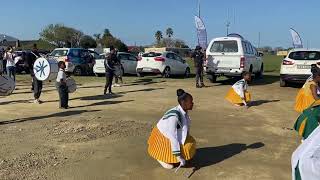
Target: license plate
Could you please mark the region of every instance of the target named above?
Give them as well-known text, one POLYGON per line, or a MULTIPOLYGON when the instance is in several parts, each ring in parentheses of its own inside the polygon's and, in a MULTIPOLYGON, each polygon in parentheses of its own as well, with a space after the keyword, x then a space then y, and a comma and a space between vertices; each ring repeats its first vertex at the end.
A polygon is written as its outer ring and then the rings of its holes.
POLYGON ((300 69, 310 69, 312 67, 309 65, 297 65, 297 68, 300 69))
POLYGON ((143 68, 144 71, 151 71, 153 69, 149 68, 143 68))
POLYGON ((230 69, 219 69, 216 71, 221 72, 230 72, 230 69))

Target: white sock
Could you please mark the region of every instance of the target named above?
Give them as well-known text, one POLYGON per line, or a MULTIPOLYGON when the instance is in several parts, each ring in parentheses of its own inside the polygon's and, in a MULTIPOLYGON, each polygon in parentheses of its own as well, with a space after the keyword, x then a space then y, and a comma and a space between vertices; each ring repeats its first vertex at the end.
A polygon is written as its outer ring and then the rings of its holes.
POLYGON ((168 169, 172 169, 175 167, 171 164, 170 164, 157 160, 162 166, 163 168, 168 169))

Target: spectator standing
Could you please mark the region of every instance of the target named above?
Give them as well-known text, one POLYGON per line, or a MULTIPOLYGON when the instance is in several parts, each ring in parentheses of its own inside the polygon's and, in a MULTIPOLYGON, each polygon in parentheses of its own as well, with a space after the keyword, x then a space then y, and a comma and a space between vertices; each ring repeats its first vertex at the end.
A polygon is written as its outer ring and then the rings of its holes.
POLYGON ((10 48, 9 46, 4 54, 4 55, 3 59, 6 60, 6 70, 9 77, 13 78, 14 82, 15 80, 15 72, 16 74, 15 67, 15 63, 14 58, 13 49, 10 45, 10 48))
POLYGON ((106 95, 108 90, 108 94, 113 94, 112 89, 112 83, 115 72, 115 66, 119 60, 118 60, 116 52, 114 47, 112 45, 110 48, 110 53, 106 56, 105 65, 106 72, 105 74, 106 78, 106 82, 104 91, 104 95, 105 93, 106 95))
POLYGON ((205 86, 203 80, 203 69, 204 57, 205 57, 203 52, 201 50, 203 49, 199 46, 196 46, 196 48, 192 55, 192 57, 194 60, 194 64, 196 72, 196 86, 197 88, 201 88, 205 86))

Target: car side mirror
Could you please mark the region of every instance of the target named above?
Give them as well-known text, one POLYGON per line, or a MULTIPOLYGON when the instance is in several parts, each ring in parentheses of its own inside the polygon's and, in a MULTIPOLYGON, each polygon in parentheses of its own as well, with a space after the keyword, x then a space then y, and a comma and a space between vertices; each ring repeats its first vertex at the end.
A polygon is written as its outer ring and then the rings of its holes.
POLYGON ((181 61, 185 64, 186 62, 186 60, 181 61))
POLYGON ((259 53, 259 57, 263 57, 265 55, 263 53, 259 53))

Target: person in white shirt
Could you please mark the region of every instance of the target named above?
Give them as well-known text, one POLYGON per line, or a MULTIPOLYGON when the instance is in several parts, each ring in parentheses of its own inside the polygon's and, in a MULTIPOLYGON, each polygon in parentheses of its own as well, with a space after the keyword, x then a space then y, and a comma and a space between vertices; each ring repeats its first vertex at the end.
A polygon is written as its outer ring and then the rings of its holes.
POLYGON ((238 106, 243 106, 248 107, 248 104, 251 100, 251 95, 248 91, 248 82, 251 81, 251 73, 249 72, 244 72, 243 75, 243 79, 240 80, 233 85, 230 89, 225 98, 230 102, 235 105, 238 106))
POLYGON ((59 108, 62 109, 67 109, 69 108, 68 103, 68 99, 69 97, 68 92, 68 88, 66 84, 66 76, 65 69, 66 67, 65 62, 61 61, 58 63, 59 69, 59 70, 56 81, 56 86, 58 90, 59 94, 60 103, 59 104, 59 108))
POLYGON ((193 109, 193 97, 188 93, 181 89, 178 89, 177 93, 179 105, 173 108, 166 112, 164 116, 160 119, 156 126, 152 131, 148 141, 148 152, 150 156, 158 161, 164 168, 168 169, 172 169, 176 163, 180 163, 180 166, 185 166, 187 161, 192 159, 196 152, 196 142, 194 138, 190 135, 190 118, 187 112, 193 109))
POLYGON ((318 128, 314 130, 308 138, 296 149, 292 155, 291 163, 292 169, 292 180, 319 180, 320 178, 320 140, 319 142, 320 136, 320 127, 318 127, 318 128))
POLYGON ((15 67, 15 63, 13 51, 13 49, 11 46, 7 48, 7 50, 4 55, 3 60, 6 60, 6 70, 9 77, 15 80, 15 73, 16 75, 15 67))

